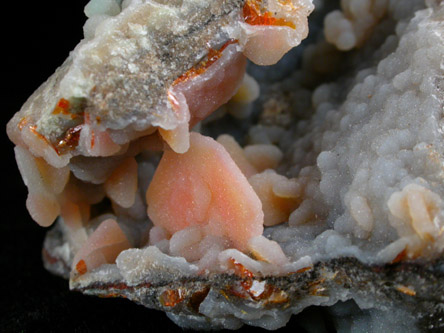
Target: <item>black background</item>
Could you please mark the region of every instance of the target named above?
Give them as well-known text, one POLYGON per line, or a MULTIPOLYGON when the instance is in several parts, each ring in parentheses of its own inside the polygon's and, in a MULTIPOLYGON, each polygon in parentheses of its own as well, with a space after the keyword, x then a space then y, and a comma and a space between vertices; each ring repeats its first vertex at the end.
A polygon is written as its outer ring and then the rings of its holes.
MULTIPOLYGON (((24 2, 20 1, 10 1, 2 7, 2 82, 3 80, 1 109, 2 121, 2 172, 4 180, 1 184, 3 190, 0 229, 0 332, 108 332, 112 331, 125 332, 175 332, 181 330, 168 319, 163 312, 151 310, 122 299, 102 299, 83 295, 69 290, 67 281, 52 275, 43 268, 41 257, 41 247, 46 230, 33 222, 26 211, 25 204, 27 192, 16 166, 13 151, 13 144, 8 140, 5 130, 7 122, 38 86, 46 80, 64 60, 83 36, 82 26, 85 20, 83 9, 88 0, 48 1, 29 1, 24 2)), ((311 317, 310 310, 301 317, 293 317, 286 328, 294 332, 303 331, 304 321, 311 317)), ((245 326, 239 331, 245 331, 253 329, 245 326)), ((263 331, 255 327, 254 331, 263 331)))

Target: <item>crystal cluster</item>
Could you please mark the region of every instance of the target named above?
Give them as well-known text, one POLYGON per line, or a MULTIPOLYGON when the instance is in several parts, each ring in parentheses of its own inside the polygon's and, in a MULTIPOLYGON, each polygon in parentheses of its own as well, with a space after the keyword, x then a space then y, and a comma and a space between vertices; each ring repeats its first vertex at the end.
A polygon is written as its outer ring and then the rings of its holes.
POLYGON ((171 319, 182 327, 236 329, 245 324, 271 329, 283 327, 292 315, 311 305, 331 306, 338 329, 408 331, 439 325, 444 301, 441 258, 444 250, 444 187, 443 110, 444 2, 436 0, 352 0, 342 1, 280 0, 92 0, 87 4, 83 39, 60 68, 30 98, 8 124, 8 135, 15 144, 16 161, 29 192, 26 205, 32 218, 44 228, 56 223, 46 236, 43 253, 46 268, 69 279, 71 288, 88 294, 121 296, 146 306, 166 311, 171 319), (354 301, 357 308, 345 308, 337 302, 354 301), (395 311, 398 319, 394 326, 386 311, 395 311))

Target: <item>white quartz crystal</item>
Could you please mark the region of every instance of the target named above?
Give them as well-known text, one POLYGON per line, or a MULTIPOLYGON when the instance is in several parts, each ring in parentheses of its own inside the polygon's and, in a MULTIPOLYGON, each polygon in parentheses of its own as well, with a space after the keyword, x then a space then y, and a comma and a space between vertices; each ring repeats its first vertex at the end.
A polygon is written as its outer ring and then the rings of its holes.
MULTIPOLYGON (((287 172, 301 180, 308 178, 304 201, 290 217, 290 224, 296 227, 303 223, 313 223, 313 228, 317 228, 315 221, 324 221, 326 227, 335 232, 327 237, 323 246, 327 245, 332 237, 345 237, 347 241, 331 248, 328 255, 352 254, 365 261, 390 261, 391 256, 375 255, 386 247, 402 238, 417 235, 424 240, 424 233, 431 234, 428 244, 437 256, 441 251, 441 230, 444 165, 442 110, 442 89, 444 42, 442 16, 444 12, 444 5, 417 11, 410 21, 407 7, 415 9, 420 2, 409 3, 390 0, 387 4, 391 16, 399 20, 394 34, 389 35, 379 49, 364 48, 358 53, 363 62, 358 72, 354 72, 349 79, 321 85, 313 93, 313 117, 295 128, 292 135, 280 141, 287 156, 293 156, 287 172), (397 198, 409 189, 417 189, 406 196, 410 205, 401 204, 397 198), (328 212, 324 217, 319 211, 328 212)), ((406 248, 409 256, 414 257, 422 252, 414 245, 406 248)), ((288 243, 288 255, 296 245, 297 240, 288 243)), ((318 257, 319 251, 315 242, 311 247, 318 257)))

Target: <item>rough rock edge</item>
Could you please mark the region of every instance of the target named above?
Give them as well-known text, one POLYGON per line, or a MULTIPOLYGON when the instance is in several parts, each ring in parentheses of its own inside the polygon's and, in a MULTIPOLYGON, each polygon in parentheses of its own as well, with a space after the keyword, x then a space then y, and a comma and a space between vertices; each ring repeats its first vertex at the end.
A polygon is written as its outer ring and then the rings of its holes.
MULTIPOLYGON (((177 277, 174 282, 154 283, 146 282, 133 286, 128 286, 121 278, 108 283, 71 284, 71 289, 85 294, 103 297, 120 297, 128 299, 149 308, 165 311, 173 321, 177 322, 184 317, 189 321, 195 322, 201 329, 229 328, 234 329, 239 328, 244 323, 251 325, 264 325, 251 320, 236 318, 231 313, 226 317, 209 318, 199 312, 199 307, 209 294, 218 302, 228 302, 241 312, 248 308, 253 311, 262 311, 256 320, 260 320, 266 314, 274 317, 277 310, 285 315, 297 314, 310 305, 330 306, 340 301, 355 300, 362 310, 373 308, 386 311, 392 308, 403 309, 412 319, 417 321, 419 331, 444 330, 444 257, 431 262, 405 262, 381 266, 375 265, 366 265, 354 258, 344 257, 316 263, 313 268, 279 277, 263 277, 243 278, 233 274, 214 274, 206 276, 186 277, 177 277), (255 282, 265 282, 265 291, 259 296, 252 295, 243 286, 255 282)), ((43 259, 45 268, 54 274, 69 279, 70 266, 65 260, 66 256, 61 249, 66 245, 61 228, 57 224, 46 236, 43 249, 43 259)), ((274 330, 279 327, 266 327, 274 330)))
MULTIPOLYGON (((54 109, 61 98, 71 101, 76 98, 81 106, 75 113, 81 114, 86 111, 94 123, 102 129, 119 130, 125 129, 130 132, 147 130, 151 126, 159 126, 166 129, 175 129, 177 119, 167 100, 167 89, 178 77, 197 64, 205 55, 205 51, 210 47, 218 48, 231 38, 224 29, 237 18, 245 0, 230 0, 228 1, 213 1, 197 15, 193 15, 194 5, 193 1, 188 1, 184 7, 184 12, 177 11, 177 20, 182 22, 183 31, 165 41, 165 33, 169 33, 168 29, 151 31, 149 35, 152 40, 154 50, 140 47, 138 51, 122 58, 123 66, 115 66, 96 64, 90 60, 98 55, 91 53, 91 47, 95 45, 98 49, 107 54, 103 49, 111 46, 104 42, 108 35, 103 33, 91 39, 83 38, 62 65, 28 99, 10 121, 11 137, 17 145, 21 137, 12 132, 27 118, 30 125, 35 125, 37 132, 54 145, 58 143, 70 129, 80 124, 84 117, 80 117, 76 120, 54 113, 54 109), (128 68, 134 66, 141 69, 133 74, 128 68), (163 112, 163 118, 159 119, 157 107, 163 112), (94 71, 94 76, 89 72, 94 71), (88 61, 92 63, 87 66, 88 61)), ((129 10, 125 17, 108 17, 107 24, 114 30, 118 24, 138 22, 129 10)), ((119 43, 126 39, 119 39, 112 46, 119 52, 119 43)), ((138 10, 145 10, 149 2, 143 2, 138 10)), ((154 1, 152 5, 165 6, 154 1)), ((73 155, 80 154, 74 150, 73 155)))

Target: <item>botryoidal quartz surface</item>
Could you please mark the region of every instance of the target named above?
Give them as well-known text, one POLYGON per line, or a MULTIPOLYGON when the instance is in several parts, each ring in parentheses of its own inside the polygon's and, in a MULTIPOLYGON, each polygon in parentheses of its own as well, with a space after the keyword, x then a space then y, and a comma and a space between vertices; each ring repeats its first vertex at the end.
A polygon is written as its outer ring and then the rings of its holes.
POLYGON ((180 327, 198 329, 237 329, 245 324, 273 330, 285 326, 291 316, 310 306, 328 306, 338 332, 412 332, 444 329, 444 144, 444 2, 437 0, 348 0, 340 1, 281 0, 205 1, 91 0, 86 7, 85 38, 56 73, 40 87, 8 124, 8 135, 15 144, 16 160, 29 193, 26 205, 32 218, 42 226, 50 226, 42 251, 46 269, 70 280, 70 288, 91 295, 126 298, 150 308, 162 310, 180 327))

